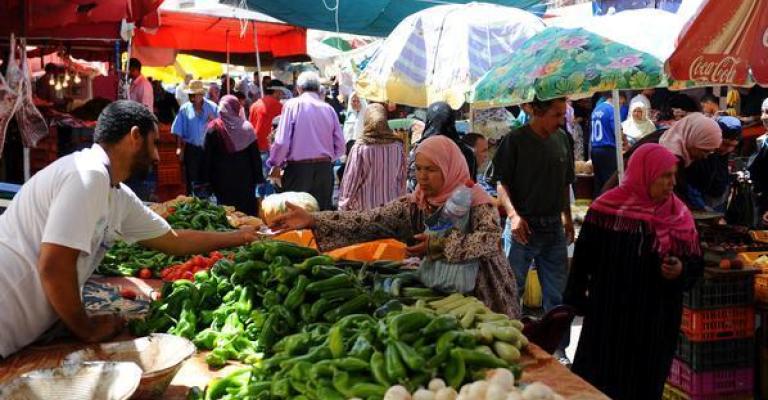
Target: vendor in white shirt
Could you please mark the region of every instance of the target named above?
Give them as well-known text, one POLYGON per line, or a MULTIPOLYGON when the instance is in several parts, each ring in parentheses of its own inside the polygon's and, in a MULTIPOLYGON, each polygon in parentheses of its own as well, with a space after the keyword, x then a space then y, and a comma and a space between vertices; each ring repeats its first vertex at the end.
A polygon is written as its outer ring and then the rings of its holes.
POLYGON ((134 101, 117 101, 106 107, 99 117, 94 136, 96 143, 91 148, 63 157, 38 173, 23 186, 0 219, 0 352, 0 358, 6 357, 32 342, 60 319, 76 337, 86 342, 96 342, 108 339, 122 330, 123 320, 117 315, 87 316, 81 298, 82 287, 113 243, 119 239, 175 255, 205 253, 219 248, 243 245, 255 239, 257 233, 251 228, 232 232, 205 232, 185 230, 172 230, 165 220, 145 206, 128 187, 120 183, 132 175, 146 174, 152 164, 159 160, 155 143, 158 138, 157 121, 147 108, 134 101))

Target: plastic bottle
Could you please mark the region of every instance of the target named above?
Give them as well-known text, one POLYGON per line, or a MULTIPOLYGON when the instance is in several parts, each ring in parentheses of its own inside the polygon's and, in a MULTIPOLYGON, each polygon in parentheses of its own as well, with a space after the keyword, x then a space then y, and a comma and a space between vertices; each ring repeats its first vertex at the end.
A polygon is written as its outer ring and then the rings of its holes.
POLYGON ((437 223, 434 229, 436 230, 447 229, 453 226, 463 230, 463 226, 458 226, 460 220, 470 211, 472 200, 472 188, 475 183, 469 179, 465 184, 456 188, 444 205, 437 223))

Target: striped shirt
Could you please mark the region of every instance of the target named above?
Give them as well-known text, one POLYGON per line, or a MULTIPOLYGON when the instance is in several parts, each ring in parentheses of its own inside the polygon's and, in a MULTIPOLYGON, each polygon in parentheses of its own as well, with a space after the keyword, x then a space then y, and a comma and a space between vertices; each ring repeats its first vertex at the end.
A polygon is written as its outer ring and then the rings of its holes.
POLYGON ((358 142, 351 148, 340 189, 339 210, 356 210, 360 211, 373 209, 405 195, 406 183, 406 158, 403 143, 397 142, 387 144, 366 145, 358 142))

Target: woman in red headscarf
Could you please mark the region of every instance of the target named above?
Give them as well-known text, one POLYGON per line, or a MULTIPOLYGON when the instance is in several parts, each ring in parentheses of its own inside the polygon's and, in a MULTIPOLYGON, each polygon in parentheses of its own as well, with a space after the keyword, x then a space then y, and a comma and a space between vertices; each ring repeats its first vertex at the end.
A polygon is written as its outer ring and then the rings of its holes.
POLYGON ((241 113, 242 107, 238 98, 232 95, 225 95, 220 101, 218 113, 220 117, 210 122, 206 136, 204 150, 205 154, 201 170, 201 180, 209 184, 219 204, 235 207, 239 211, 251 215, 258 215, 257 202, 255 195, 256 184, 265 182, 264 178, 259 150, 256 141, 256 135, 252 126, 241 113))
POLYGON ((682 311, 682 295, 702 272, 698 236, 691 213, 686 206, 674 193, 678 158, 663 146, 656 144, 645 144, 637 149, 630 159, 625 178, 621 185, 598 198, 588 212, 576 245, 564 301, 585 317, 572 370, 613 399, 660 399, 676 346, 682 311))
POLYGON ((430 240, 425 233, 425 220, 438 211, 456 189, 470 180, 469 169, 460 149, 451 139, 444 136, 434 136, 422 141, 415 154, 417 187, 412 194, 393 201, 381 207, 366 211, 328 212, 308 213, 290 204, 291 211, 273 221, 272 228, 278 230, 301 229, 312 229, 320 249, 326 251, 362 242, 386 238, 393 238, 412 244, 408 249, 409 254, 416 256, 444 257, 447 262, 456 263, 479 260, 479 268, 475 284, 474 294, 494 311, 516 317, 520 314, 515 280, 500 244, 501 231, 498 212, 491 199, 479 185, 471 187, 472 199, 469 220, 469 234, 454 229, 439 242, 430 240))

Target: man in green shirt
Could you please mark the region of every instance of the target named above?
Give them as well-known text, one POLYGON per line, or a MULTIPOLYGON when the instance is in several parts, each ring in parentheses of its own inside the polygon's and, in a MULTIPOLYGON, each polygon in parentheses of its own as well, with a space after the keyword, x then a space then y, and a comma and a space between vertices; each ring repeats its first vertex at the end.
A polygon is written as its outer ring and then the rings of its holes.
POLYGON ((503 139, 493 161, 493 181, 498 182, 499 196, 507 212, 507 228, 505 232, 505 246, 510 264, 515 274, 521 299, 530 265, 535 261, 542 288, 543 305, 545 312, 562 303, 562 296, 567 280, 567 246, 574 241, 574 231, 570 208, 570 186, 575 180, 573 155, 568 138, 561 128, 564 123, 566 104, 563 98, 549 101, 535 101, 527 106, 532 117, 529 123, 515 130, 503 139))

